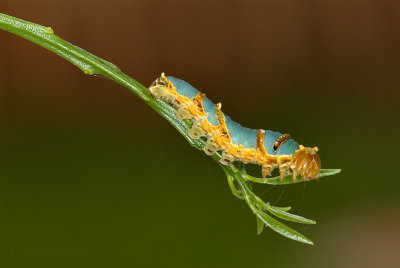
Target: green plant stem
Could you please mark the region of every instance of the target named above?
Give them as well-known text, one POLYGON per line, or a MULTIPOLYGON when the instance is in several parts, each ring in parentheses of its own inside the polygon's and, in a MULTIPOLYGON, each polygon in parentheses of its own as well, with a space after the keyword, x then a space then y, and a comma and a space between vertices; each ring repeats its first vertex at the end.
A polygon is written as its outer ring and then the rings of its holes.
MULTIPOLYGON (((181 120, 176 117, 176 110, 170 105, 159 99, 154 99, 147 88, 136 81, 124 73, 115 65, 71 44, 55 35, 51 28, 29 22, 0 13, 0 29, 4 30, 19 36, 37 44, 53 52, 67 60, 89 75, 98 74, 106 77, 118 83, 137 95, 158 113, 174 126, 183 137, 188 141, 190 145, 200 150, 205 146, 206 142, 202 139, 191 139, 187 133, 191 126, 191 122, 186 120, 181 120)), ((312 244, 312 242, 303 236, 269 216, 263 211, 267 211, 274 215, 283 219, 293 221, 310 224, 315 222, 296 215, 287 213, 290 207, 282 208, 274 207, 265 203, 252 192, 250 182, 275 185, 281 185, 301 182, 305 181, 299 176, 295 180, 289 175, 285 175, 282 181, 279 177, 270 178, 266 179, 256 178, 246 174, 244 166, 239 163, 226 166, 222 165, 219 161, 221 157, 221 153, 216 153, 212 157, 221 167, 227 175, 229 185, 234 195, 241 199, 245 199, 250 208, 256 216, 258 221, 258 234, 262 231, 260 224, 262 223, 281 234, 289 238, 305 243, 312 244), (235 180, 239 188, 235 186, 235 180)), ((341 171, 337 169, 335 170, 321 170, 319 177, 330 176, 338 173, 341 171)))

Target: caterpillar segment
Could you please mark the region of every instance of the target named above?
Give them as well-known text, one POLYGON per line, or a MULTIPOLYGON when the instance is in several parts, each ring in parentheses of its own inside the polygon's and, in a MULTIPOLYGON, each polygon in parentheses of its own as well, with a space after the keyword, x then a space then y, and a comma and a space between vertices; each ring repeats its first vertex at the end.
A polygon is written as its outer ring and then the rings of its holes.
POLYGON ((177 111, 177 117, 181 119, 192 119, 202 118, 206 115, 203 107, 202 102, 205 97, 205 93, 198 92, 195 97, 194 99, 187 103, 186 104, 185 106, 181 106, 177 111))
POLYGON ((229 165, 233 163, 235 161, 239 161, 237 160, 241 159, 241 155, 244 149, 243 145, 235 145, 231 143, 230 143, 225 150, 222 151, 222 156, 220 160, 221 163, 225 165, 229 165))
POLYGON ((170 76, 166 77, 163 72, 160 78, 156 79, 149 88, 150 91, 154 98, 161 98, 173 106, 177 110, 176 114, 179 119, 188 119, 192 121, 192 128, 187 132, 192 139, 206 138, 207 142, 203 149, 206 154, 212 155, 220 150, 222 156, 220 162, 225 165, 229 165, 236 161, 261 165, 261 171, 264 178, 271 175, 274 169, 278 168, 281 180, 285 174, 292 174, 294 181, 299 173, 306 180, 315 178, 319 172, 320 168, 320 160, 317 147, 311 148, 300 145, 291 138, 290 134, 283 134, 267 130, 260 129, 256 130, 243 127, 224 114, 220 103, 214 104, 202 93, 184 81, 170 76))
POLYGON ((218 151, 223 150, 227 149, 226 148, 231 142, 230 136, 225 123, 225 117, 221 110, 221 104, 219 103, 213 106, 216 110, 216 114, 215 115, 218 121, 218 125, 212 136, 210 136, 204 148, 204 150, 207 154, 211 155, 218 151))

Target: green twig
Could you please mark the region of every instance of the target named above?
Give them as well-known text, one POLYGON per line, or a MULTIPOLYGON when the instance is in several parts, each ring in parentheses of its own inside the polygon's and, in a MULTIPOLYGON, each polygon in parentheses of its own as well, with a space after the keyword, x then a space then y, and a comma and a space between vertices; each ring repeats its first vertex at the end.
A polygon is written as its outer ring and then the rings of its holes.
MULTIPOLYGON (((124 73, 115 65, 71 44, 55 35, 51 28, 29 22, 0 13, 0 29, 4 30, 24 38, 37 44, 53 52, 67 60, 89 75, 98 74, 107 77, 123 86, 138 96, 175 127, 182 136, 188 141, 190 145, 200 150, 205 146, 205 140, 201 139, 191 139, 187 133, 191 126, 190 122, 181 120, 176 117, 174 108, 160 99, 153 99, 148 89, 124 73)), ((299 176, 295 180, 289 175, 285 175, 282 181, 279 177, 266 179, 256 178, 246 174, 244 165, 236 163, 229 166, 225 166, 219 163, 221 154, 217 153, 211 157, 219 164, 226 174, 228 182, 233 194, 240 199, 244 199, 257 218, 257 234, 262 232, 264 225, 289 238, 303 243, 312 244, 312 241, 273 218, 265 212, 268 212, 277 217, 286 220, 308 224, 314 224, 315 222, 302 217, 288 213, 289 207, 284 208, 271 206, 263 201, 252 192, 251 186, 250 182, 275 185, 283 185, 301 182, 305 181, 299 176)), ((329 170, 322 170, 317 178, 333 175, 339 173, 340 169, 333 169, 329 170)))

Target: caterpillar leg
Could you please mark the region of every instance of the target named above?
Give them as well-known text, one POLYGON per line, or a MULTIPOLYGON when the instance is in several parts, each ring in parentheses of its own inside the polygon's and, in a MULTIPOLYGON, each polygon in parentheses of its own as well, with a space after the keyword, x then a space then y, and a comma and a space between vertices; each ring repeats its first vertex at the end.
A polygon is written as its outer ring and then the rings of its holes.
POLYGON ((211 155, 215 154, 219 149, 220 151, 220 148, 216 143, 212 142, 207 142, 207 143, 203 149, 204 151, 207 155, 211 155))
POLYGON ((206 136, 206 132, 196 123, 193 123, 192 128, 188 131, 188 135, 193 139, 198 139, 202 137, 206 136))
POLYGON ((186 107, 182 106, 181 107, 177 109, 176 115, 179 119, 183 120, 184 119, 191 119, 193 117, 191 113, 188 111, 186 107))
POLYGON ((243 145, 235 145, 231 143, 230 142, 227 146, 227 147, 222 153, 222 157, 220 160, 221 163, 225 165, 228 165, 237 160, 240 160, 243 153, 244 149, 243 145))
POLYGON ((208 155, 212 155, 216 153, 217 151, 221 150, 221 147, 215 142, 213 138, 214 138, 215 133, 215 131, 213 135, 208 137, 207 142, 203 149, 204 152, 208 155))
POLYGON ((263 164, 262 167, 262 177, 265 178, 268 176, 271 176, 271 172, 275 169, 274 168, 271 164, 263 164))
POLYGON ((222 153, 222 156, 220 160, 218 161, 224 165, 228 165, 232 164, 235 160, 235 157, 232 155, 227 153, 225 149, 222 153))
POLYGON ((292 156, 290 155, 280 155, 279 157, 278 155, 277 161, 278 169, 279 167, 280 179, 282 180, 284 175, 292 173, 290 171, 290 163, 292 159, 292 156))
POLYGON ((290 167, 288 163, 284 163, 286 164, 279 165, 280 180, 283 180, 283 176, 287 174, 290 174, 290 167))

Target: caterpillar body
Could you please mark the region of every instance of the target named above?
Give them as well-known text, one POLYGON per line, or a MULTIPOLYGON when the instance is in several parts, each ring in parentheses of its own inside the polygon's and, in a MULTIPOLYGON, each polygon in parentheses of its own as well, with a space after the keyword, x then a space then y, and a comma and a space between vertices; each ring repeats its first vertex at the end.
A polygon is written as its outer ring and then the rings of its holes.
POLYGON ((211 155, 220 150, 222 157, 219 161, 225 165, 229 165, 235 161, 240 161, 246 164, 249 163, 257 164, 261 166, 263 177, 270 176, 272 171, 276 168, 279 168, 281 180, 285 174, 293 174, 293 180, 299 174, 305 179, 312 179, 316 177, 320 170, 320 159, 317 153, 318 147, 311 148, 300 145, 288 134, 283 134, 269 130, 247 128, 234 121, 222 112, 220 103, 215 104, 202 93, 188 83, 180 79, 169 76, 165 76, 163 72, 160 77, 155 80, 149 88, 149 90, 154 98, 160 98, 166 101, 177 110, 176 114, 179 119, 190 119, 192 122, 192 127, 188 132, 189 136, 194 139, 205 138, 207 142, 203 149, 207 155, 211 155))

